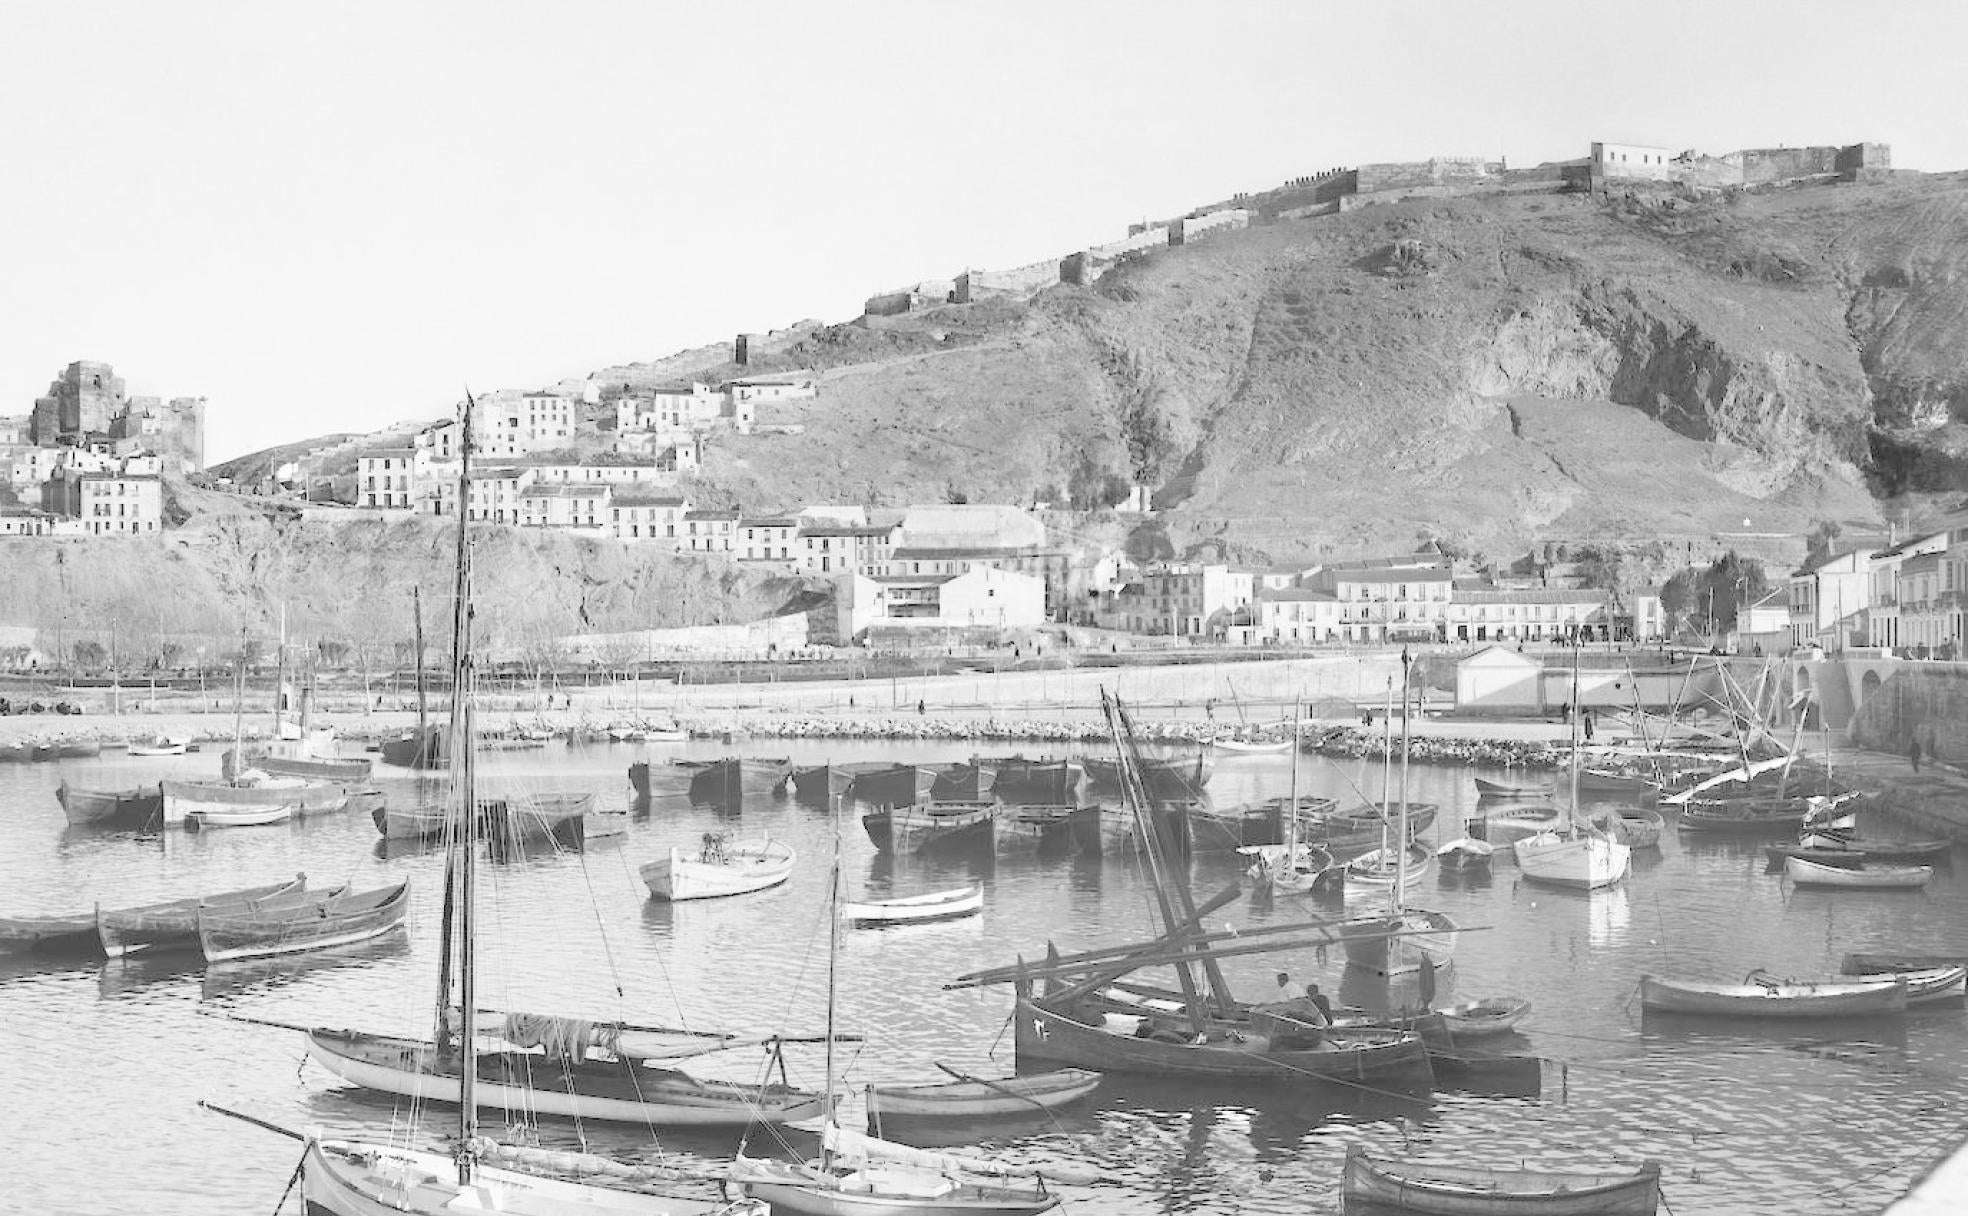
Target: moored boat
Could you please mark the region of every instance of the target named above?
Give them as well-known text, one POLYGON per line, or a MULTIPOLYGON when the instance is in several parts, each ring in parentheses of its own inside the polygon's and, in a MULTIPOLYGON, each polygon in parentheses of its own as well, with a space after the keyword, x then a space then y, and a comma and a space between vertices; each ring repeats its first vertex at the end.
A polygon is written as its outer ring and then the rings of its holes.
POLYGON ((737 895, 766 889, 787 881, 797 858, 791 845, 768 837, 750 840, 732 841, 717 833, 706 833, 698 850, 670 849, 668 857, 642 866, 639 873, 655 898, 672 902, 737 895))
POLYGON ((1864 863, 1852 865, 1820 863, 1801 856, 1791 855, 1784 862, 1786 876, 1796 885, 1832 888, 1886 890, 1917 890, 1925 886, 1933 874, 1932 866, 1910 866, 1864 863))
POLYGON ((1227 754, 1263 754, 1284 752, 1292 746, 1291 738, 1240 738, 1221 735, 1213 740, 1213 746, 1227 754))
POLYGON ((935 770, 915 765, 892 765, 855 773, 845 793, 846 798, 873 806, 913 805, 927 798, 936 778, 935 770))
POLYGON ((488 838, 496 845, 508 848, 577 849, 584 843, 586 818, 594 803, 593 793, 543 793, 523 795, 492 796, 480 799, 479 808, 488 838))
POLYGON ((1094 805, 1082 806, 1013 805, 999 807, 995 817, 993 840, 995 850, 1001 854, 1066 852, 1080 846, 1090 833, 1097 841, 1100 808, 1094 805))
POLYGON ((1505 783, 1477 777, 1473 779, 1479 797, 1502 799, 1543 799, 1551 796, 1552 788, 1550 782, 1536 783, 1505 783))
POLYGON ((1401 882, 1411 886, 1424 878, 1434 861, 1434 853, 1425 845, 1411 843, 1404 849, 1373 849, 1343 864, 1348 891, 1359 889, 1375 890, 1389 888, 1401 882))
POLYGON ((1685 802, 1676 826, 1685 831, 1735 834, 1794 833, 1801 827, 1811 807, 1808 799, 1802 797, 1782 798, 1719 798, 1697 797, 1685 802))
POLYGON ((1486 840, 1467 835, 1445 842, 1436 848, 1435 855, 1442 869, 1450 872, 1482 870, 1487 870, 1493 861, 1495 846, 1486 840))
POLYGON ((955 1073, 950 1081, 911 1085, 884 1084, 867 1086, 869 1119, 970 1119, 1029 1114, 1035 1111, 1056 1109, 1088 1097, 1104 1078, 1101 1072, 1066 1067, 1058 1070, 985 1079, 955 1073))
POLYGON ((1530 1011, 1531 1001, 1511 996, 1458 1002, 1440 1010, 1446 1028, 1456 1041, 1500 1035, 1511 1031, 1530 1011))
POLYGON ((908 896, 842 902, 840 914, 845 924, 864 926, 883 926, 931 922, 973 915, 982 910, 984 892, 979 884, 966 887, 908 896))
MULTIPOLYGON (((1137 770, 1144 787, 1151 795, 1196 798, 1207 784, 1213 771, 1214 753, 1212 748, 1203 745, 1192 756, 1173 758, 1142 757, 1137 770)), ((1082 761, 1087 778, 1093 784, 1113 788, 1121 786, 1120 762, 1116 759, 1088 756, 1082 761)))
POLYGON ((1770 976, 1760 970, 1751 972, 1743 983, 1733 984, 1642 975, 1640 983, 1642 1010, 1727 1016, 1782 1018, 1814 1018, 1903 1013, 1907 1004, 1907 985, 1899 979, 1834 981, 1798 981, 1770 976))
POLYGON ((1968 965, 1968 950, 1956 952, 1913 953, 1871 952, 1848 952, 1842 957, 1840 971, 1847 975, 1865 975, 1901 971, 1926 970, 1968 965))
POLYGON ((272 956, 350 944, 374 938, 401 927, 408 907, 408 879, 394 886, 364 892, 327 894, 322 898, 254 911, 198 908, 197 929, 201 951, 208 962, 272 956))
POLYGON ((141 786, 120 790, 90 790, 71 786, 64 777, 58 786, 57 798, 69 823, 108 826, 144 826, 158 819, 162 813, 163 798, 161 786, 141 786))
POLYGON ((754 796, 783 793, 792 768, 789 760, 733 756, 702 763, 691 762, 683 766, 691 770, 687 791, 689 801, 694 805, 736 806, 741 804, 748 795, 754 796))
POLYGON ((997 772, 986 763, 952 763, 936 773, 929 794, 930 799, 936 801, 981 801, 991 798, 996 782, 997 772))
POLYGON ((1360 1204, 1429 1216, 1654 1216, 1659 1207, 1661 1166, 1652 1160, 1634 1169, 1596 1171, 1485 1167, 1369 1156, 1358 1144, 1349 1145, 1342 1177, 1343 1204, 1350 1213, 1360 1204))
POLYGON ((231 911, 253 911, 306 895, 306 879, 304 873, 288 881, 207 896, 187 898, 124 909, 96 908, 98 938, 107 957, 115 958, 146 950, 196 949, 198 945, 197 912, 202 907, 231 911))
POLYGON ((133 757, 165 757, 180 756, 188 754, 191 742, 187 739, 159 734, 142 739, 130 742, 127 748, 127 754, 133 757))
POLYGON ((887 808, 867 813, 861 818, 864 828, 878 850, 897 854, 910 854, 932 848, 943 849, 977 848, 986 852, 993 849, 997 802, 935 802, 887 808))
POLYGON ((366 781, 371 776, 372 762, 367 758, 338 758, 284 753, 247 748, 241 764, 239 751, 228 749, 222 761, 223 771, 227 777, 250 768, 281 777, 298 777, 316 781, 354 783, 366 781))
POLYGON ((94 912, 23 917, 0 917, 0 952, 19 951, 66 954, 79 953, 99 955, 100 941, 96 934, 94 912))
POLYGON ((267 826, 290 821, 295 811, 294 804, 283 803, 267 806, 209 807, 187 812, 183 825, 188 828, 201 829, 232 827, 267 826))
POLYGON ((160 783, 162 795, 162 822, 168 825, 181 824, 192 813, 203 811, 232 811, 244 808, 267 808, 286 805, 297 814, 325 813, 343 809, 348 801, 346 786, 294 777, 279 777, 249 769, 231 781, 182 781, 166 780, 160 783))
POLYGON ((1083 772, 1080 761, 1068 758, 1041 757, 1034 759, 1016 755, 1008 757, 979 757, 972 760, 972 767, 989 769, 993 774, 993 793, 1006 801, 1048 804, 1069 804, 1077 801, 1076 794, 1083 772))
POLYGON ((1633 797, 1658 792, 1658 786, 1648 779, 1614 769, 1587 766, 1581 769, 1576 780, 1579 793, 1597 796, 1615 795, 1633 797))

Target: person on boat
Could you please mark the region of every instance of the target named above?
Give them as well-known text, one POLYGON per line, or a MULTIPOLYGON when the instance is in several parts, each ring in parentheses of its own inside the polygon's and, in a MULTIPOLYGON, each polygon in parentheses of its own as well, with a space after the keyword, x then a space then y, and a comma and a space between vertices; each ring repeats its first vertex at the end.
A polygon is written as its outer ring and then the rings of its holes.
POLYGON ((1323 994, 1317 982, 1307 983, 1305 991, 1305 999, 1310 1002, 1317 1010, 1325 1025, 1330 1025, 1332 1020, 1332 1010, 1330 998, 1323 994))
POLYGON ((1589 707, 1581 712, 1581 726, 1584 739, 1588 742, 1592 741, 1594 734, 1594 723, 1592 711, 1589 707))

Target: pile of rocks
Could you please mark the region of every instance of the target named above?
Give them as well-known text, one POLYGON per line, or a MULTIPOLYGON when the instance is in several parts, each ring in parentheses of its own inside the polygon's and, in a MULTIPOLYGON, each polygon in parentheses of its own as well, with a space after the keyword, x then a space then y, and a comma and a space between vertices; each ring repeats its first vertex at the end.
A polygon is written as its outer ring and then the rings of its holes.
MULTIPOLYGON (((1411 737, 1407 752, 1414 762, 1470 765, 1492 767, 1558 768, 1565 762, 1563 751, 1538 741, 1428 735, 1411 737)), ((1356 758, 1381 755, 1383 747, 1382 735, 1350 727, 1335 727, 1325 731, 1309 742, 1309 749, 1321 754, 1356 758)))

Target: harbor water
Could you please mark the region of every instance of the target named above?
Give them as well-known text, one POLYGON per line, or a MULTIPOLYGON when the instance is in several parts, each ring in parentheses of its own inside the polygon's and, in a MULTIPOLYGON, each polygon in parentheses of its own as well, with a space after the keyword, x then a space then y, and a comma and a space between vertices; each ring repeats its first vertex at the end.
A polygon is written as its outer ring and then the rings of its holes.
MULTIPOLYGON (((1490 875, 1427 874, 1408 902, 1448 913, 1464 926, 1453 967, 1437 976, 1434 1003, 1511 994, 1533 1002, 1519 1035, 1500 1047, 1544 1058, 1542 1085, 1501 1092, 1440 1085, 1424 1097, 1336 1086, 1208 1087, 1113 1077, 1086 1103, 1053 1116, 961 1128, 949 1142, 1101 1164, 1115 1185, 1064 1189, 1066 1213, 1336 1213, 1346 1146, 1479 1164, 1602 1167, 1659 1159, 1674 1213, 1878 1212, 1963 1137, 1968 1014, 1958 1003, 1887 1019, 1789 1025, 1642 1016, 1636 988, 1643 972, 1734 983, 1756 968, 1797 979, 1831 977, 1847 950, 1961 950, 1968 939, 1968 878, 1945 863, 1923 893, 1798 890, 1764 864, 1763 841, 1669 832, 1620 887, 1587 895, 1523 882, 1503 848, 1490 875)), ((390 1099, 361 1095, 305 1057, 300 1035, 239 1018, 427 1035, 435 999, 442 854, 426 845, 384 844, 368 817, 345 812, 269 827, 141 834, 67 827, 55 797, 57 782, 113 787, 217 773, 216 751, 179 758, 103 758, 0 767, 0 917, 133 905, 278 881, 304 871, 312 886, 412 884, 407 930, 363 947, 207 968, 195 956, 85 962, 0 954, 0 1122, 9 1148, 2 1209, 48 1213, 142 1212, 173 1216, 274 1212, 299 1156, 294 1142, 199 1108, 207 1100, 291 1128, 436 1140, 454 1127, 452 1112, 426 1109, 419 1127, 390 1099)), ((732 746, 702 743, 539 748, 488 756, 482 779, 493 787, 594 791, 601 806, 629 810, 628 831, 575 852, 492 860, 481 869, 481 1002, 490 1006, 765 1036, 819 1034, 828 1013, 828 875, 838 836, 845 898, 880 898, 982 883, 983 915, 940 924, 842 932, 837 1005, 844 1084, 946 1080, 936 1064, 990 1077, 1012 1068, 1008 988, 945 989, 960 973, 1042 955, 1143 940, 1160 932, 1152 891, 1132 856, 889 857, 875 851, 851 803, 841 813, 756 789, 737 807, 690 806, 675 759, 716 757, 732 746), (711 832, 785 839, 800 855, 791 881, 765 893, 675 905, 650 900, 636 869, 711 832), (656 796, 636 804, 625 774, 638 758, 658 766, 656 796)), ((641 1160, 716 1166, 740 1135, 548 1122, 527 1130, 488 1113, 487 1132, 641 1160)), ((1358 1005, 1403 999, 1348 971, 1339 950, 1232 957, 1223 966, 1238 997, 1272 999, 1280 970, 1358 1005)), ((936 764, 1014 750, 965 744, 770 740, 738 748, 807 764, 881 761, 936 764)), ((1209 918, 1212 932, 1374 910, 1386 899, 1271 899, 1246 892, 1209 918)), ((1208 792, 1220 807, 1287 792, 1289 756, 1221 754, 1208 792)), ((1437 842, 1478 806, 1472 769, 1414 765, 1409 796, 1438 805, 1437 842)), ((1382 797, 1380 762, 1301 759, 1298 787, 1350 804, 1382 797)), ((693 1073, 761 1080, 771 1061, 756 1044, 690 1060, 693 1073)), ((1198 854, 1186 867, 1198 903, 1242 877, 1234 854, 1198 854)), ((754 1128, 749 1153, 813 1154, 812 1134, 754 1128)), ((823 1085, 819 1047, 789 1047, 786 1065, 795 1084, 823 1085)), ((377 783, 394 803, 424 793, 410 773, 379 767, 377 783)))

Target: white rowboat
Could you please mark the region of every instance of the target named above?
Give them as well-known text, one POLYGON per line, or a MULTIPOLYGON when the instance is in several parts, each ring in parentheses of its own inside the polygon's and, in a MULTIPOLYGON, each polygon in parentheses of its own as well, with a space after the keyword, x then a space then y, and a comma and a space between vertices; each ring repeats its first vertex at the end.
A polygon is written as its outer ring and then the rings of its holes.
POLYGON ((847 902, 840 905, 843 922, 865 926, 879 926, 927 922, 972 915, 982 910, 983 894, 980 884, 968 887, 890 899, 847 902))
POLYGON ((709 844, 697 850, 671 849, 668 858, 642 866, 639 873, 657 899, 673 901, 730 896, 762 890, 787 881, 797 856, 790 844, 766 838, 756 840, 709 844))
POLYGON ((1785 875, 1797 886, 1857 889, 1917 890, 1924 887, 1933 875, 1933 867, 1865 864, 1850 867, 1824 864, 1795 856, 1785 858, 1785 875))

